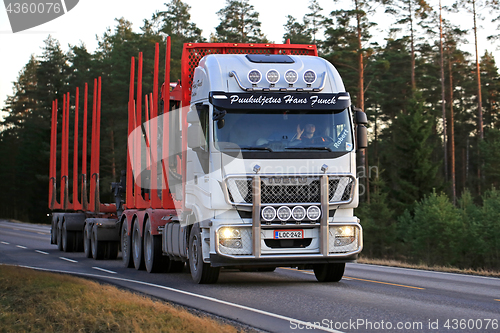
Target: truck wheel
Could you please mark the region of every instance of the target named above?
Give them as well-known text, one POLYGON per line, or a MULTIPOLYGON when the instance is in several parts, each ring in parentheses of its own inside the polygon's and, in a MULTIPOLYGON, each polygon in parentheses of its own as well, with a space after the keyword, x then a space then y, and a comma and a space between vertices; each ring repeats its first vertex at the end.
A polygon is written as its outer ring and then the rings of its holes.
POLYGON ((144 258, 143 253, 143 239, 140 234, 139 225, 139 223, 137 219, 136 219, 133 226, 132 235, 132 248, 133 246, 132 255, 135 269, 138 270, 144 270, 145 268, 144 258))
POLYGON ((341 280, 343 276, 345 268, 345 263, 330 263, 326 264, 317 264, 313 265, 314 274, 319 282, 337 282, 341 280))
POLYGON ((198 224, 195 224, 192 229, 190 234, 189 247, 189 262, 191 274, 194 281, 199 284, 212 284, 217 282, 220 270, 220 267, 212 267, 208 264, 203 262, 202 245, 201 234, 200 229, 198 224))
POLYGON ((60 227, 59 229, 59 223, 57 223, 57 247, 59 251, 61 251, 63 250, 62 243, 62 231, 60 227))
POLYGON ((54 216, 51 225, 51 244, 57 244, 57 221, 58 220, 54 221, 54 216))
POLYGON ((146 223, 144 234, 144 250, 145 264, 146 270, 150 273, 154 273, 164 271, 168 268, 168 257, 163 257, 162 252, 161 236, 152 235, 151 224, 149 218, 146 223))
POLYGON ((113 260, 117 259, 119 250, 119 242, 112 241, 108 241, 106 245, 106 253, 105 258, 108 259, 113 260))
POLYGON ((95 260, 101 260, 104 258, 105 252, 105 245, 103 241, 98 241, 97 236, 97 231, 93 228, 91 236, 91 240, 92 256, 95 260))
POLYGON ((126 268, 130 268, 134 267, 134 264, 132 258, 132 239, 130 235, 128 235, 128 224, 126 220, 124 220, 122 224, 121 231, 121 242, 122 260, 123 266, 126 268))
POLYGON ((75 235, 72 231, 67 231, 66 223, 64 221, 62 229, 62 248, 64 252, 71 252, 74 250, 75 240, 75 235))
POLYGON ((86 258, 91 258, 93 257, 92 253, 91 242, 91 237, 90 237, 87 225, 85 225, 84 228, 83 237, 83 241, 84 253, 86 258))

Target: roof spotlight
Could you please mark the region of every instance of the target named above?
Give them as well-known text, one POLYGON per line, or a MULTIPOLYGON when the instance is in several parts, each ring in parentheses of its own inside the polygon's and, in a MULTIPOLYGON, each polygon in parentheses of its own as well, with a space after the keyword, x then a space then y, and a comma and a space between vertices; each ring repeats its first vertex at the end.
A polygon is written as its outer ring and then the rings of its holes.
POLYGON ((255 69, 252 69, 248 74, 248 80, 253 84, 257 84, 261 81, 262 77, 262 75, 259 70, 255 69))
POLYGON ((308 71, 304 72, 303 77, 305 83, 310 85, 314 83, 315 82, 317 77, 315 72, 312 70, 306 70, 308 71))
POLYGON ((280 77, 279 71, 272 69, 266 73, 266 77, 267 81, 271 84, 275 84, 279 81, 280 77))
POLYGON ((285 77, 286 82, 290 84, 294 84, 298 79, 298 75, 296 71, 291 69, 286 72, 284 77, 285 77))

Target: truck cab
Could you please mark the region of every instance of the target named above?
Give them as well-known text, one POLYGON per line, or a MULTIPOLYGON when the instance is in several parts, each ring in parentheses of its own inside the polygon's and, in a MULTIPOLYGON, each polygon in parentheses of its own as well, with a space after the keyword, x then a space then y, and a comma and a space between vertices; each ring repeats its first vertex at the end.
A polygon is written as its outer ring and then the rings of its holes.
POLYGON ((194 72, 190 109, 187 114, 188 136, 185 201, 191 216, 180 223, 192 228, 188 251, 192 274, 197 282, 212 282, 220 267, 229 267, 273 269, 282 266, 294 267, 301 266, 312 267, 319 281, 339 281, 342 277, 346 261, 354 261, 362 248, 362 228, 352 210, 358 205, 358 181, 356 177, 356 146, 354 114, 349 94, 345 90, 341 77, 333 65, 320 57, 282 54, 211 54, 202 58, 194 72))

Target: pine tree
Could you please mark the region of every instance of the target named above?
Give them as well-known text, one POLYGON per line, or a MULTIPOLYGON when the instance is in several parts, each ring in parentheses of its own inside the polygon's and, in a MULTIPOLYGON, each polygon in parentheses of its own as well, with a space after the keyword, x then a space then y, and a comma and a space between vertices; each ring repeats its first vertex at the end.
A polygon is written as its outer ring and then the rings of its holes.
POLYGON ((433 156, 438 146, 436 141, 432 139, 435 117, 424 109, 424 103, 418 91, 413 98, 409 99, 408 114, 399 113, 388 130, 392 132, 393 138, 391 151, 384 152, 384 161, 391 179, 392 197, 396 202, 396 206, 403 210, 435 190, 441 190, 442 181, 438 174, 440 163, 433 160, 433 156))
POLYGON ((287 17, 287 21, 284 25, 285 30, 285 34, 283 36, 283 41, 285 42, 289 39, 292 44, 309 44, 313 42, 310 34, 309 33, 308 25, 305 23, 299 23, 293 16, 289 15, 287 17))
POLYGON ((386 13, 390 13, 397 16, 396 24, 406 26, 406 30, 408 31, 410 40, 411 62, 410 69, 411 67, 411 85, 412 89, 416 89, 415 60, 416 59, 415 52, 415 43, 416 27, 419 22, 415 21, 419 19, 425 19, 431 10, 431 8, 425 0, 398 0, 394 1, 390 1, 388 7, 387 5, 386 13))
POLYGON ((268 42, 266 36, 260 31, 261 23, 259 20, 259 13, 254 10, 254 6, 249 4, 249 0, 226 0, 226 7, 218 11, 217 14, 221 20, 219 25, 216 28, 216 33, 215 37, 218 42, 241 43, 257 43, 268 42))
POLYGON ((317 44, 317 36, 320 30, 324 26, 325 18, 320 12, 324 9, 319 6, 318 0, 310 0, 310 4, 307 8, 311 11, 309 13, 305 14, 304 19, 304 23, 307 27, 307 34, 312 36, 312 43, 317 44))

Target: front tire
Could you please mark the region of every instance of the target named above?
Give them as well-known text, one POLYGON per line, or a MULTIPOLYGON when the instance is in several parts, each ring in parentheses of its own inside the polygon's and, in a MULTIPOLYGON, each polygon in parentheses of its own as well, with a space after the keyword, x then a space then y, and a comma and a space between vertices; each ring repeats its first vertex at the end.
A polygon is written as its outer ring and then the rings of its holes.
POLYGON ((198 224, 195 224, 191 231, 189 243, 189 262, 191 274, 194 281, 199 284, 212 284, 217 282, 220 270, 220 267, 211 267, 210 264, 203 262, 202 241, 200 229, 198 224))
POLYGON ((337 282, 341 280, 343 276, 345 268, 345 263, 329 263, 325 264, 317 264, 313 265, 314 274, 319 282, 337 282))

